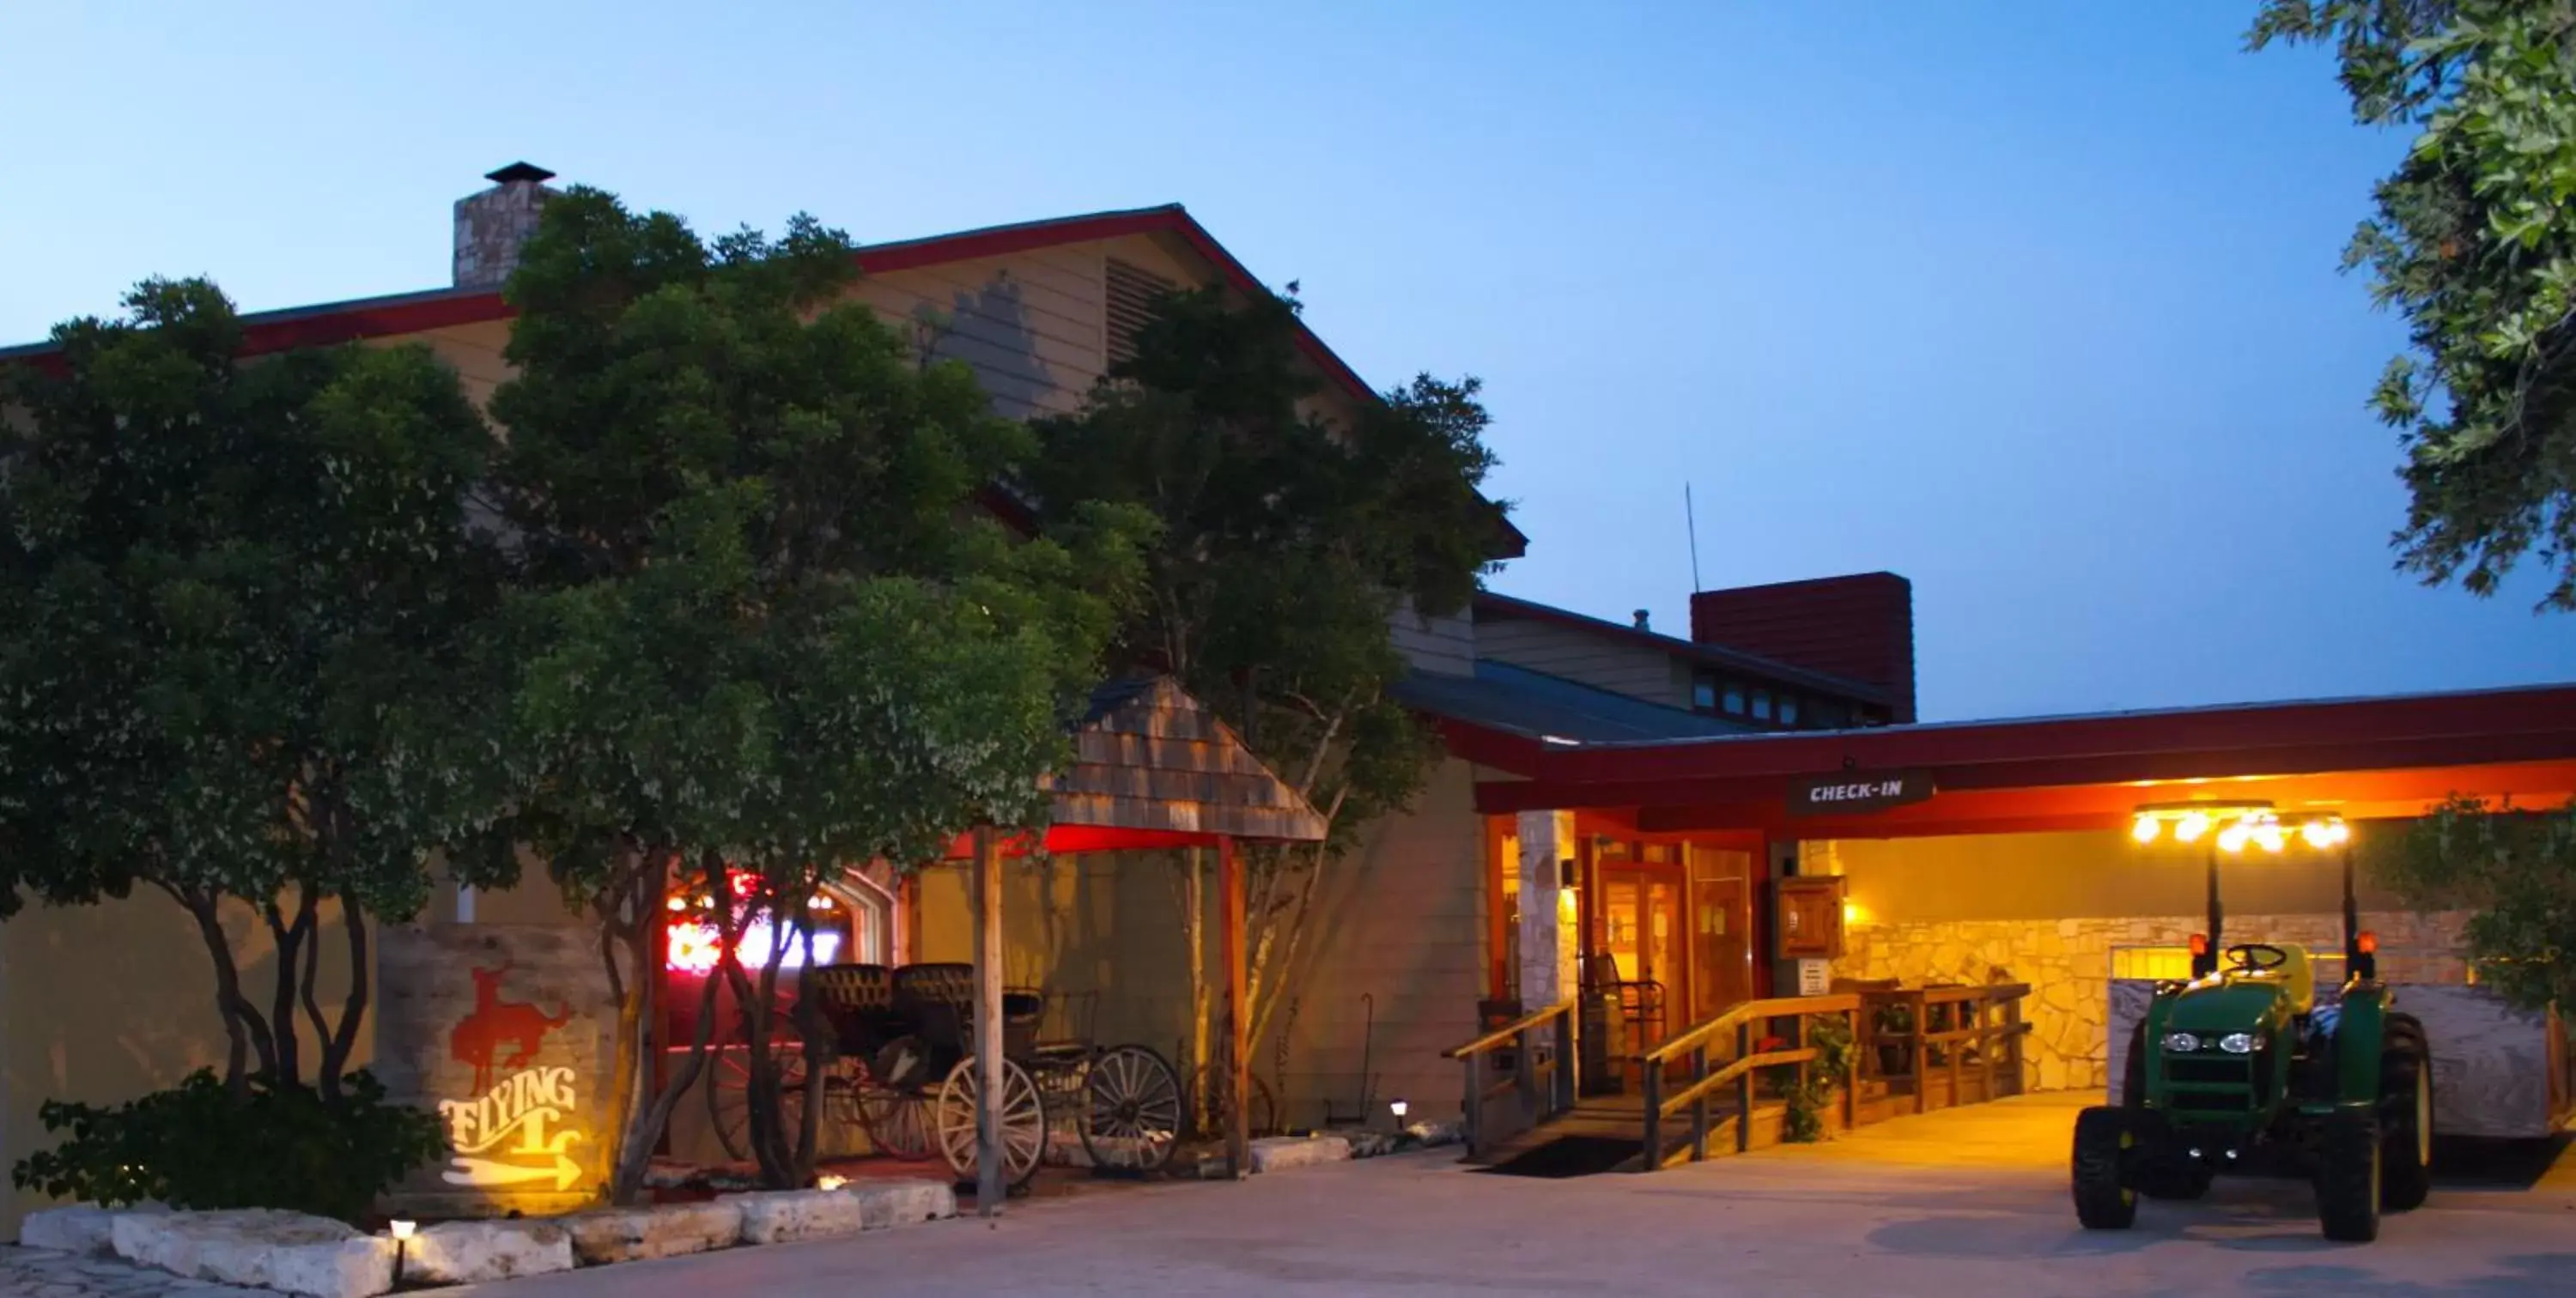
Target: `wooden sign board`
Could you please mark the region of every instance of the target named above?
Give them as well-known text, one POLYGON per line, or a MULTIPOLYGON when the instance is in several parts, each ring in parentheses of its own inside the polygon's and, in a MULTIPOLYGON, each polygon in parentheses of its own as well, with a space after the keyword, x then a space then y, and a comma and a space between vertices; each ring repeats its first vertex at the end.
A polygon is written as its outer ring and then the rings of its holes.
POLYGON ((1866 814, 1928 800, 1935 792, 1933 779, 1927 770, 1871 772, 1851 771, 1799 779, 1793 783, 1788 796, 1788 813, 1793 816, 1866 814))

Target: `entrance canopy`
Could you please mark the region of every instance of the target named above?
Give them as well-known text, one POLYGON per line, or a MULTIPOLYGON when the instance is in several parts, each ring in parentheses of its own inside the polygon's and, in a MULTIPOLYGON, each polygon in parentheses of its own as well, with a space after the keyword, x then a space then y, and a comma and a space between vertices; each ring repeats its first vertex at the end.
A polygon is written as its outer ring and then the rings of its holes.
MULTIPOLYGON (((1074 730, 1075 760, 1067 771, 1040 781, 1051 794, 1051 822, 1043 846, 1054 853, 1209 846, 1235 842, 1316 842, 1326 838, 1328 825, 1303 796, 1267 768, 1213 712, 1166 676, 1113 681, 1096 689, 1074 730)), ((952 843, 948 859, 972 859, 973 834, 952 843)), ((1005 852, 1026 851, 1025 837, 1005 844, 1005 852)))
POLYGON ((1648 834, 1760 829, 1775 837, 1810 839, 2036 832, 2119 828, 2143 800, 2264 799, 2284 808, 2331 808, 2350 818, 2410 816, 2456 793, 2552 807, 2576 795, 2576 685, 2496 690, 1641 742, 1487 744, 1482 759, 1526 778, 1479 783, 1480 811, 1579 810, 1648 834), (1793 791, 1844 774, 1854 782, 1897 774, 1930 788, 1930 797, 1852 809, 1794 805, 1793 791))

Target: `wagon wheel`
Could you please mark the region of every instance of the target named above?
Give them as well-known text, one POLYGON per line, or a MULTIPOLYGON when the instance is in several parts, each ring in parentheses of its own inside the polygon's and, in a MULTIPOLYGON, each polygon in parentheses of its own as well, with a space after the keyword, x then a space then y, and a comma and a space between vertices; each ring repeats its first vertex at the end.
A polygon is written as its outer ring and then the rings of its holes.
POLYGON ((923 1161, 937 1154, 930 1119, 931 1099, 923 1095, 879 1087, 871 1081, 861 1084, 853 1093, 855 1113, 876 1152, 907 1162, 923 1161))
MULTIPOLYGON (((751 1074, 750 1045, 740 1039, 713 1050, 706 1087, 711 1125, 728 1156, 737 1161, 751 1161, 754 1157, 748 1129, 751 1074)), ((776 1062, 780 1081, 780 1120, 790 1132, 799 1129, 803 1114, 805 1071, 801 1043, 772 1039, 769 1049, 776 1062)))
POLYGON ((1113 1047, 1092 1060, 1083 1079, 1084 1100, 1080 1136, 1093 1167, 1145 1172, 1158 1170, 1169 1160, 1184 1125, 1185 1107, 1176 1070, 1157 1052, 1146 1046, 1130 1044, 1113 1047))
MULTIPOLYGON (((1227 1092, 1227 1070, 1212 1061, 1197 1072, 1190 1095, 1193 1102, 1191 1125, 1196 1135, 1205 1138, 1223 1134, 1226 1116, 1232 1111, 1227 1092)), ((1250 1103, 1247 1118, 1248 1133, 1255 1137, 1278 1134, 1276 1100, 1269 1086, 1256 1073, 1249 1076, 1250 1103)))
MULTIPOLYGON (((1007 1189, 1020 1189, 1035 1175, 1047 1145, 1047 1128, 1042 1098, 1032 1077, 1017 1063, 1006 1058, 1000 1110, 1004 1184, 1007 1189)), ((978 1173, 976 1108, 980 1085, 976 1059, 969 1055, 952 1069, 935 1098, 935 1131, 939 1147, 953 1173, 962 1180, 974 1179, 978 1173)))

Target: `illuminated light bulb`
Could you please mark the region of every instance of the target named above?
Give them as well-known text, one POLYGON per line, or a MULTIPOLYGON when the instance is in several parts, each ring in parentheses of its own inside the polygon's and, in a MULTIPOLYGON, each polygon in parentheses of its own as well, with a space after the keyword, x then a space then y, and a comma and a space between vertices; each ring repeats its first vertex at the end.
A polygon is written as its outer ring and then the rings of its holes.
POLYGON ((2253 834, 2253 827, 2245 821, 2238 821, 2221 830, 2217 836, 2216 845, 2221 851, 2232 853, 2242 852, 2253 834))
POLYGON ((688 903, 683 897, 673 896, 666 901, 666 909, 675 913, 684 912, 688 907, 688 903))
POLYGON ((2133 840, 2142 845, 2154 843, 2161 833, 2161 822, 2155 817, 2148 814, 2139 814, 2133 819, 2132 834, 2133 840))
POLYGON ((844 1188, 848 1183, 847 1178, 839 1175, 825 1174, 817 1177, 815 1183, 817 1190, 828 1191, 836 1191, 844 1188))
POLYGON ((417 1230, 417 1222, 412 1220, 398 1219, 389 1222, 390 1234, 397 1240, 408 1240, 414 1237, 417 1230))
POLYGON ((2338 841, 2338 823, 2322 820, 2310 820, 2300 827, 2300 836, 2310 847, 2322 850, 2331 847, 2338 841))
POLYGON ((1401 1098, 1390 1101, 1389 1106, 1392 1116, 1400 1122, 1406 1117, 1409 1111, 1409 1103, 1401 1098))
POLYGON ((2253 833, 2253 839, 2269 853, 2278 853, 2283 851, 2286 845, 2286 838, 2280 826, 2273 823, 2266 823, 2256 827, 2253 833))
POLYGON ((2175 838, 2184 843, 2194 842, 2210 831, 2213 824, 2212 819, 2204 813, 2195 811, 2182 816, 2175 826, 2175 838))

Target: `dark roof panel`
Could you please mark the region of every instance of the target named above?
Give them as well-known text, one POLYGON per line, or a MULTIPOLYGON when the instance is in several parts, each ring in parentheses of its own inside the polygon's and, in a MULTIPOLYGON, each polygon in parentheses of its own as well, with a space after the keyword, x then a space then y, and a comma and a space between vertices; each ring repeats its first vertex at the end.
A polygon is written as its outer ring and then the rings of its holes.
POLYGON ((1396 699, 1417 711, 1479 727, 1534 739, 1594 743, 1651 742, 1714 737, 1750 731, 1746 724, 1652 703, 1502 662, 1479 660, 1473 677, 1414 672, 1394 689, 1396 699))

